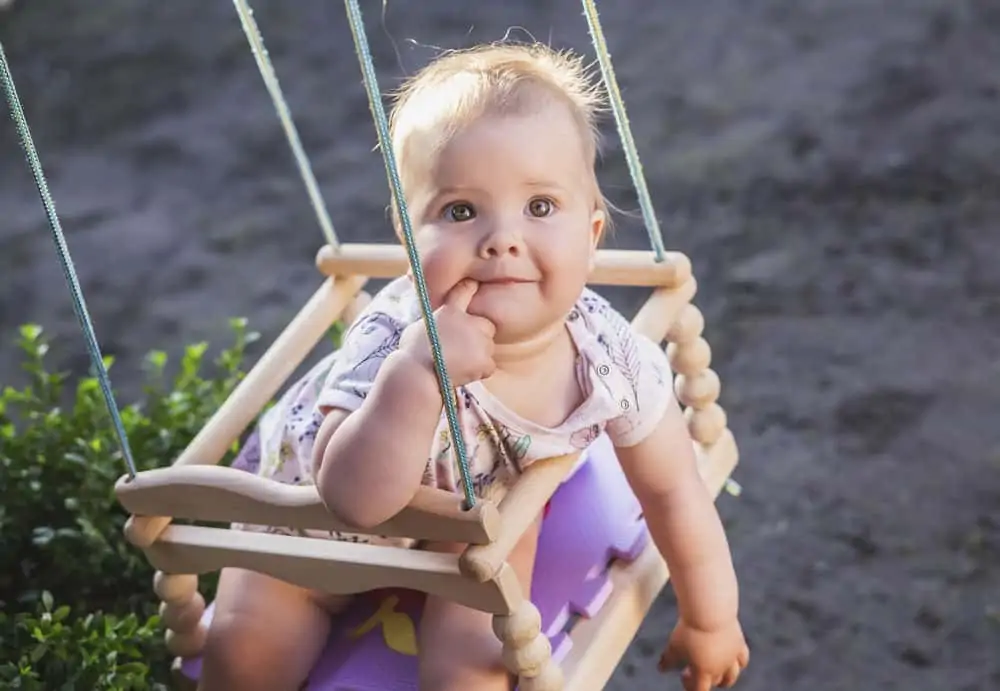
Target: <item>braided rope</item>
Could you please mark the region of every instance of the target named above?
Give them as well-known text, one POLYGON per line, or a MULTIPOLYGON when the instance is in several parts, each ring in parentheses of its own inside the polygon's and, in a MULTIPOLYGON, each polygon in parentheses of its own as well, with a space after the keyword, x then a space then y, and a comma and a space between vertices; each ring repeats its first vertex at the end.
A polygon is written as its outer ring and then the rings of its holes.
POLYGON ((452 439, 458 460, 467 509, 475 506, 475 499, 465 443, 459 425, 454 390, 445 366, 441 345, 427 290, 425 279, 413 236, 412 224, 404 196, 396 159, 391 145, 388 120, 382 102, 372 57, 357 0, 345 0, 352 33, 362 69, 364 83, 377 131, 379 143, 390 184, 393 198, 402 224, 406 248, 432 352, 436 372, 452 439))
POLYGON ((136 468, 120 412, 113 393, 109 375, 103 359, 94 329, 76 273, 74 264, 63 234, 60 222, 21 103, 16 90, 2 42, 0 45, 0 80, 21 145, 33 176, 46 213, 64 275, 69 286, 74 309, 84 335, 89 355, 108 409, 130 477, 135 478, 136 468))
POLYGON ((652 248, 657 262, 665 261, 665 252, 660 227, 646 182, 638 151, 632 133, 623 98, 618 85, 594 0, 581 0, 604 81, 608 90, 618 132, 622 143, 630 173, 637 195, 652 248))
POLYGON ((283 127, 320 226, 329 245, 336 249, 340 244, 316 180, 308 157, 303 147, 289 109, 282 92, 278 78, 271 62, 260 31, 253 17, 253 11, 246 0, 233 0, 245 34, 259 70, 283 127))

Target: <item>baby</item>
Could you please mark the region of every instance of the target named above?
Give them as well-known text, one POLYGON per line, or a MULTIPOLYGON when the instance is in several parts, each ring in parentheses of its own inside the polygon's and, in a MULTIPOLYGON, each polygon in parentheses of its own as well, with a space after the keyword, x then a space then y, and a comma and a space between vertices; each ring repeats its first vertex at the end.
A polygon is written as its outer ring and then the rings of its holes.
MULTIPOLYGON (((661 659, 661 668, 682 668, 687 691, 732 686, 750 656, 738 619, 737 583, 720 519, 697 471, 691 441, 674 395, 668 361, 658 345, 632 332, 628 321, 585 285, 608 218, 595 173, 599 95, 578 58, 543 47, 500 44, 446 54, 415 75, 397 95, 391 118, 392 141, 447 369, 458 394, 459 415, 477 496, 499 497, 532 462, 585 449, 599 434, 606 433, 642 506, 653 540, 668 562, 681 616, 661 659)), ((346 332, 343 347, 320 362, 263 417, 258 430, 260 474, 283 482, 315 484, 328 509, 355 526, 374 527, 405 508, 421 484, 462 491, 428 341, 411 277, 390 281, 346 332)), ((280 691, 300 688, 326 643, 332 613, 342 609, 346 600, 310 592, 253 572, 228 568, 221 575, 200 688, 280 691)), ((509 690, 511 685, 489 615, 430 596, 419 632, 421 690, 509 690)), ((537 519, 508 559, 529 593, 539 526, 537 519)), ((326 533, 318 537, 379 542, 385 539, 326 533)), ((420 548, 459 552, 464 545, 430 544, 420 548)))

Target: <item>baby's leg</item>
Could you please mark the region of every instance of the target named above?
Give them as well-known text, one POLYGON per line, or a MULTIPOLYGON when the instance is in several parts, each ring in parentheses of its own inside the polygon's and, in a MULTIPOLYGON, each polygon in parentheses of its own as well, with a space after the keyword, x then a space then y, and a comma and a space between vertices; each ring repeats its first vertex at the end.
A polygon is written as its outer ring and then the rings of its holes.
MULTIPOLYGON (((429 597, 422 617, 419 635, 420 667, 419 691, 511 691, 516 680, 506 671, 501 658, 502 645, 492 629, 492 615, 463 606, 441 598, 429 597)), ((530 596, 530 587, 541 520, 536 520, 509 555, 508 562, 518 575, 525 598, 530 596)), ((461 552, 465 545, 436 545, 427 547, 437 551, 461 552)))
POLYGON ((214 613, 205 648, 199 691, 264 691, 299 691, 326 644, 330 628, 330 614, 343 607, 347 600, 319 594, 252 571, 230 568, 221 571, 214 613))

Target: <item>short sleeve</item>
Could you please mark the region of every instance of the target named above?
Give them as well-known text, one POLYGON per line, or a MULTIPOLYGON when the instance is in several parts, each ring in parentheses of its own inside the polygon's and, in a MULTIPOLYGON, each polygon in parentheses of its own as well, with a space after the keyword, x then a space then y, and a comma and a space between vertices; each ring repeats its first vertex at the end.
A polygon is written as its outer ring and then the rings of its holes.
POLYGON ((649 338, 634 331, 631 325, 622 315, 610 308, 602 311, 599 321, 602 329, 601 339, 620 382, 619 405, 620 414, 607 422, 606 432, 616 447, 631 447, 643 441, 657 426, 674 397, 672 372, 665 351, 649 338))
POLYGON ((406 317, 406 310, 399 305, 398 296, 392 299, 375 299, 347 331, 344 336, 342 345, 335 355, 332 366, 322 383, 315 405, 320 408, 341 408, 352 412, 360 407, 372 388, 378 372, 388 356, 398 348, 401 336, 409 322, 406 317))

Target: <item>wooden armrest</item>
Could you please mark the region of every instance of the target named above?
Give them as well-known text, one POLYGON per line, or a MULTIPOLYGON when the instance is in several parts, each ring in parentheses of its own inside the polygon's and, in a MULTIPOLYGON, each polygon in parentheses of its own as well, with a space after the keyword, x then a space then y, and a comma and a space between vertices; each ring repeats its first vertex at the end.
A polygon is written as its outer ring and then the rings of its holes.
MULTIPOLYGON (((676 287, 686 281, 692 274, 691 260, 681 252, 666 252, 664 261, 656 262, 652 251, 600 249, 597 253, 595 266, 588 279, 588 283, 612 285, 676 287)), ((384 244, 346 243, 335 249, 327 244, 318 251, 316 259, 317 268, 327 276, 363 275, 378 279, 395 278, 406 273, 408 265, 405 249, 402 245, 384 244)))
POLYGON ((493 578, 500 570, 512 550, 526 531, 537 519, 547 503, 575 465, 581 454, 575 453, 562 456, 539 460, 530 465, 510 489, 499 505, 499 533, 490 544, 470 545, 461 556, 459 562, 462 573, 480 582, 485 582, 493 578))
POLYGON ((199 574, 216 572, 223 568, 234 567, 267 574, 282 581, 336 595, 348 595, 386 588, 406 588, 449 599, 475 609, 495 614, 510 614, 520 599, 520 589, 517 576, 509 566, 498 573, 496 578, 483 583, 474 582, 460 574, 456 555, 416 549, 373 545, 199 526, 174 525, 165 530, 162 538, 145 550, 146 558, 155 569, 168 574, 199 574))
POLYGON ((488 502, 480 502, 471 510, 463 510, 461 495, 430 487, 421 487, 409 505, 387 521, 368 530, 352 526, 331 513, 322 502, 315 487, 289 485, 229 467, 193 465, 158 469, 139 473, 134 479, 124 476, 116 483, 115 490, 120 504, 130 513, 149 516, 162 516, 214 522, 234 522, 258 525, 339 531, 353 533, 478 544, 487 544, 499 534, 500 517, 497 507, 488 502))

